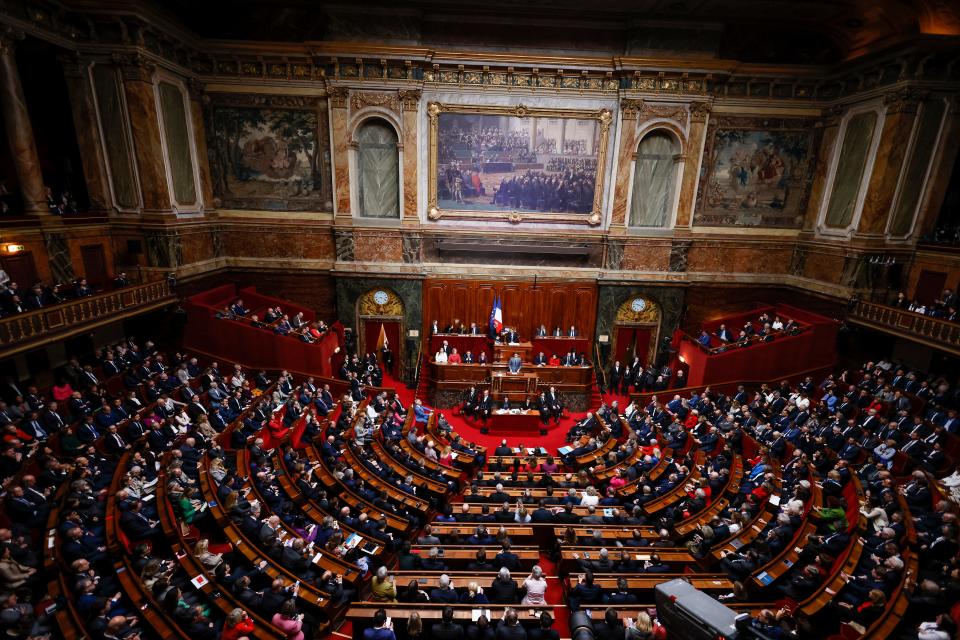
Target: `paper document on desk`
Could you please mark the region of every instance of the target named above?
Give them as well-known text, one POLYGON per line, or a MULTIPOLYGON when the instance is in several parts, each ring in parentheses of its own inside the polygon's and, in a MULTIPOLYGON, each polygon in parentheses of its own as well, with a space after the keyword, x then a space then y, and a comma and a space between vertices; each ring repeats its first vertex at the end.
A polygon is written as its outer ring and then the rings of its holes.
POLYGON ((491 619, 490 614, 490 609, 473 609, 471 612, 471 618, 473 622, 476 622, 479 618, 482 615, 486 616, 489 621, 491 619))

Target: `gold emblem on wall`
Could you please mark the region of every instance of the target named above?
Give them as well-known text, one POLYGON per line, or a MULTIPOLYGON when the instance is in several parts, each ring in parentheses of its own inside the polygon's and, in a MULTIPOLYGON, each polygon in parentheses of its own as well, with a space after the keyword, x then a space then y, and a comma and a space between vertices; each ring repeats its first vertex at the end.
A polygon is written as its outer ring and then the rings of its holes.
POLYGON ((358 302, 358 315, 362 316, 385 317, 398 317, 403 316, 403 305, 401 300, 393 291, 383 288, 379 288, 369 290, 361 296, 358 302))
POLYGON ((616 316, 616 323, 635 324, 656 324, 659 322, 660 312, 658 305, 654 302, 648 299, 640 297, 636 297, 627 300, 619 306, 616 316))

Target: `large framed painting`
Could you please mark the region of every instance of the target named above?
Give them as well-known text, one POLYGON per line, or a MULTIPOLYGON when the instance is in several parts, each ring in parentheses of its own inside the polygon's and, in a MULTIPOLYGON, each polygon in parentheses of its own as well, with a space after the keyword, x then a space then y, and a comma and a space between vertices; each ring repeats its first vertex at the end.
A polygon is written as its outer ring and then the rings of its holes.
POLYGON ((433 102, 428 105, 429 131, 428 217, 432 220, 448 217, 463 219, 504 219, 516 223, 528 221, 578 223, 596 225, 600 223, 606 161, 612 115, 609 110, 559 110, 542 108, 450 105, 433 102))
POLYGON ((212 94, 207 116, 208 149, 215 197, 219 200, 219 208, 227 209, 330 212, 333 208, 330 178, 330 156, 326 99, 309 96, 270 96, 247 94, 212 94))
POLYGON ((694 226, 724 226, 783 228, 796 229, 802 226, 815 167, 815 145, 819 139, 811 120, 720 116, 710 121, 704 153, 694 220, 694 226))

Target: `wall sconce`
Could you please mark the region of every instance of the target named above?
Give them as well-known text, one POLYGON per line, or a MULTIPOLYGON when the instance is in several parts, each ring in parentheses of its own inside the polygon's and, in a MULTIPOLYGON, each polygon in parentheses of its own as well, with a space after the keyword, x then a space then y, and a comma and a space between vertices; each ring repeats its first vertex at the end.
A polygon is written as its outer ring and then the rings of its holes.
POLYGON ((3 245, 3 251, 8 254, 13 254, 21 252, 25 249, 24 245, 20 244, 9 243, 3 245))
POLYGON ((685 364, 686 364, 686 362, 685 358, 681 355, 677 357, 679 358, 680 363, 685 364))

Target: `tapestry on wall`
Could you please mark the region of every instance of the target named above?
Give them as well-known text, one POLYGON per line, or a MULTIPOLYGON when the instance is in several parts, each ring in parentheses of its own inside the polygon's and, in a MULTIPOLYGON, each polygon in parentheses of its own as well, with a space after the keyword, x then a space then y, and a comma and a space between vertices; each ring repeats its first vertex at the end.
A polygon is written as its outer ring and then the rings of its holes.
POLYGON ((332 211, 329 147, 326 101, 321 98, 297 96, 274 96, 213 94, 207 114, 208 147, 215 194, 221 208, 306 211, 332 211))
POLYGON ((694 220, 695 226, 737 226, 791 228, 801 228, 815 165, 813 122, 807 120, 733 117, 720 116, 711 120, 704 152, 694 220))

